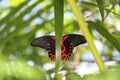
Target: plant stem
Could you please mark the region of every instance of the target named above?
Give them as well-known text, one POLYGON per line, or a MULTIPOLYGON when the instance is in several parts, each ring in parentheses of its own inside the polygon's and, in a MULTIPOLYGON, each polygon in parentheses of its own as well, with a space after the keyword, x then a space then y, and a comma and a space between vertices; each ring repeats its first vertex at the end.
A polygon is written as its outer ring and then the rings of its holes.
POLYGON ((96 62, 98 65, 100 71, 102 72, 106 70, 105 67, 105 66, 101 58, 101 57, 98 52, 94 44, 89 31, 86 24, 82 18, 77 6, 74 1, 75 0, 67 0, 71 7, 73 12, 74 12, 75 15, 78 21, 78 23, 82 31, 83 32, 86 39, 88 43, 90 48, 91 48, 91 50, 95 58, 96 62))
MULTIPOLYGON (((64 10, 64 0, 54 0, 54 14, 55 14, 55 35, 56 35, 56 63, 55 63, 55 78, 54 79, 56 80, 57 77, 58 76, 59 66, 60 66, 60 61, 61 61, 61 43, 62 43, 62 36, 63 36, 63 10, 64 10)), ((57 80, 58 80, 58 79, 57 80)))

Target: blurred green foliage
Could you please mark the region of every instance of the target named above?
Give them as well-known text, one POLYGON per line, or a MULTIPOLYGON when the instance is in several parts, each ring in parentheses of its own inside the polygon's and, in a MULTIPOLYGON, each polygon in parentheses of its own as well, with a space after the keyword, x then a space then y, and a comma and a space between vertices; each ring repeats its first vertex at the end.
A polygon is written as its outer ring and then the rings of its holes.
POLYGON ((42 70, 35 67, 36 66, 31 66, 26 63, 26 61, 19 59, 12 59, 0 58, 0 67, 1 65, 0 72, 0 79, 3 80, 28 80, 32 79, 33 80, 37 80, 41 79, 42 80, 46 80, 45 74, 42 70))
MULTIPOLYGON (((53 64, 54 66, 54 62, 49 59, 46 51, 40 48, 33 48, 30 44, 33 39, 40 36, 52 34, 55 32, 54 25, 54 11, 53 0, 22 0, 18 2, 19 1, 13 0, 0 0, 0 80, 45 80, 47 79, 51 80, 54 78, 51 76, 54 72, 54 67, 51 69, 46 70, 44 67, 46 63, 53 64)), ((76 0, 76 4, 80 9, 85 21, 88 25, 89 29, 94 40, 97 40, 101 42, 103 46, 101 52, 100 50, 101 55, 107 57, 107 61, 112 60, 119 62, 120 59, 115 59, 113 55, 113 53, 118 52, 119 54, 120 50, 120 40, 119 42, 120 36, 120 1, 118 0, 105 0, 107 1, 99 0, 91 0, 87 1, 81 0, 76 0)), ((78 75, 74 73, 70 74, 76 70, 69 65, 70 60, 72 63, 73 59, 72 57, 67 63, 63 62, 60 67, 60 71, 64 71, 63 70, 67 71, 65 75, 68 80, 74 80, 72 79, 81 80, 96 80, 96 76, 101 78, 97 79, 100 80, 120 80, 119 75, 118 75, 120 72, 119 67, 114 69, 115 68, 108 70, 107 71, 103 73, 87 75, 82 78, 78 75)), ((74 17, 74 15, 71 11, 69 4, 65 1, 64 2, 64 28, 63 33, 65 34, 76 33, 80 30, 77 22, 74 17)), ((85 47, 81 47, 81 53, 91 52, 86 44, 85 47)), ((64 75, 60 75, 60 79, 62 76, 64 75)))
POLYGON ((120 79, 119 74, 120 69, 116 68, 118 69, 110 69, 105 72, 104 72, 97 74, 85 75, 82 80, 119 80, 120 79))

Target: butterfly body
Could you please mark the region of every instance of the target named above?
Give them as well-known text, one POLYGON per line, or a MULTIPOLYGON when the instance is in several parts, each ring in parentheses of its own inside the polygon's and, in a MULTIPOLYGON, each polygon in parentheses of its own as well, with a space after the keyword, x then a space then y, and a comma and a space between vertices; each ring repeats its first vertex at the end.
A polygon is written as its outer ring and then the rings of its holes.
MULTIPOLYGON (((64 36, 63 37, 63 38, 61 46, 61 56, 63 60, 69 60, 69 58, 70 58, 74 48, 75 47, 81 44, 86 43, 86 41, 84 37, 85 36, 74 34, 69 34, 64 36)), ((55 50, 55 43, 56 37, 54 36, 44 36, 42 37, 36 38, 36 39, 32 41, 31 45, 36 47, 40 47, 46 49, 48 53, 49 58, 52 60, 56 60, 56 56, 55 53, 56 55, 55 50)))

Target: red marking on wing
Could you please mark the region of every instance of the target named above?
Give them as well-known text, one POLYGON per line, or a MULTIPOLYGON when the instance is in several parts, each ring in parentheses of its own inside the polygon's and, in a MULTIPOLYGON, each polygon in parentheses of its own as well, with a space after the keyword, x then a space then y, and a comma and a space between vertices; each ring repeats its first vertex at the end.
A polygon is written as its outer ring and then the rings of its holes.
POLYGON ((48 53, 49 58, 52 60, 56 60, 56 55, 52 53, 48 53))
POLYGON ((66 47, 63 43, 62 48, 62 54, 61 55, 64 60, 69 60, 69 59, 71 56, 72 51, 73 51, 74 46, 71 42, 69 48, 69 49, 67 53, 66 47))
POLYGON ((64 36, 62 43, 63 42, 70 36, 64 36))
POLYGON ((48 51, 48 55, 51 60, 56 60, 56 56, 54 52, 53 54, 50 48, 50 44, 48 43, 46 46, 46 50, 48 51))
POLYGON ((56 40, 56 37, 55 36, 51 36, 52 39, 55 40, 56 40))
MULTIPOLYGON (((86 43, 86 41, 84 37, 85 36, 74 34, 70 34, 63 36, 63 38, 61 46, 62 47, 61 51, 61 55, 64 60, 68 60, 70 57, 74 47, 75 47, 81 44, 86 43)), ((56 60, 56 56, 55 53, 56 55, 55 50, 55 43, 56 37, 54 36, 44 36, 37 38, 31 42, 31 45, 35 47, 40 47, 46 49, 48 53, 49 58, 52 60, 56 60)))

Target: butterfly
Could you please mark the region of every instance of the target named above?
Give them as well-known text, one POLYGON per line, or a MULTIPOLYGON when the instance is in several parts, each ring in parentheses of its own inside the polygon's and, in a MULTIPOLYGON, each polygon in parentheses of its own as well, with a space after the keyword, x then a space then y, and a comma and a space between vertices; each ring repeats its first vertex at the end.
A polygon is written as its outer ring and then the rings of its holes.
MULTIPOLYGON (((69 58, 70 58, 74 48, 75 47, 81 44, 86 43, 86 41, 84 37, 84 36, 76 34, 68 34, 64 36, 63 36, 61 48, 61 56, 63 60, 69 60, 69 58)), ((39 37, 33 40, 31 43, 32 46, 37 47, 43 48, 47 50, 48 51, 48 55, 51 60, 56 60, 55 45, 55 43, 56 37, 51 35, 47 35, 49 36, 45 36, 39 37)))

